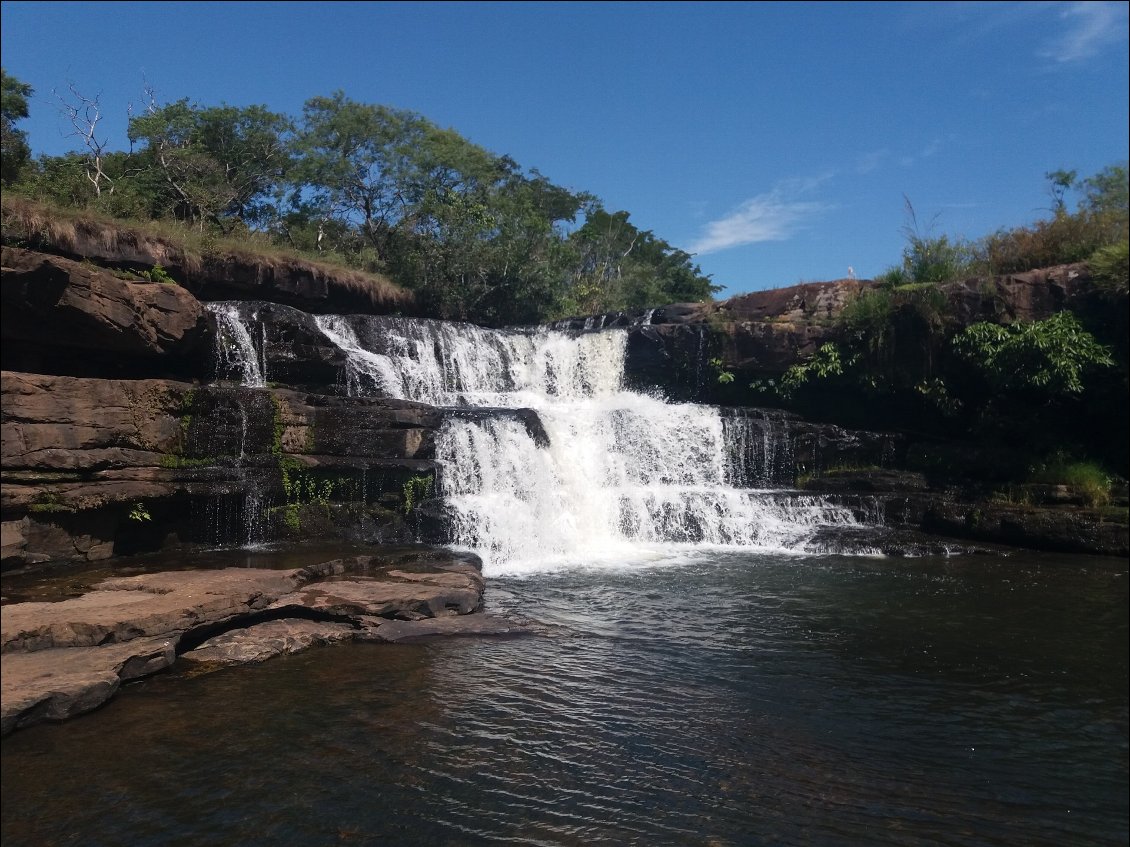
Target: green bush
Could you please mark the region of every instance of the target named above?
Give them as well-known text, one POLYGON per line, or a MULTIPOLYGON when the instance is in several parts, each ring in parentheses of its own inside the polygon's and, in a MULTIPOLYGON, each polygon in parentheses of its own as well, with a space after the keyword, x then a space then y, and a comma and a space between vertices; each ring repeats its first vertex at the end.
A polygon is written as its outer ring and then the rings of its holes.
POLYGON ((1075 490, 1090 507, 1106 506, 1110 501, 1112 480, 1097 463, 1085 461, 1074 461, 1061 454, 1056 454, 1033 468, 1030 475, 1030 482, 1054 485, 1065 485, 1075 490))
POLYGON ((1096 287, 1105 294, 1112 297, 1125 296, 1130 292, 1130 241, 1123 240, 1119 243, 1113 244, 1095 251, 1087 260, 1092 272, 1096 287))
POLYGON ((1051 219, 1038 221, 1028 226, 999 231, 981 240, 977 248, 984 265, 994 274, 1014 273, 1064 264, 1086 261, 1095 251, 1111 242, 1116 235, 1111 229, 1109 217, 1085 211, 1073 214, 1060 211, 1051 219))
POLYGON ((1043 321, 1005 326, 987 322, 973 324, 953 338, 952 344, 956 353, 969 364, 976 368, 993 387, 1000 390, 1048 395, 1080 394, 1084 388, 1083 377, 1087 370, 1097 367, 1108 367, 1114 364, 1108 349, 1099 343, 1083 327, 1071 312, 1063 311, 1043 321))

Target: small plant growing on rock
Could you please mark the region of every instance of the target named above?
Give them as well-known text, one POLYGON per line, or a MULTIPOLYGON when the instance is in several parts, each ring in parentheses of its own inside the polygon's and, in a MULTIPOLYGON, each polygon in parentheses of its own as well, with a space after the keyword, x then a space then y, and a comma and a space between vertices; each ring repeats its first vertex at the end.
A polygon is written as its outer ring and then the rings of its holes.
POLYGON ((709 364, 715 371, 718 384, 731 384, 735 378, 734 372, 724 369, 722 358, 713 358, 709 360, 709 364))
POLYGON ((155 264, 151 270, 138 272, 139 276, 143 277, 151 282, 176 285, 177 283, 160 264, 155 264))
POLYGON ((153 520, 146 506, 141 502, 136 502, 132 507, 128 515, 128 519, 135 522, 147 522, 153 520))
POLYGON ((420 501, 430 496, 433 485, 433 480, 430 476, 418 475, 410 478, 403 487, 404 514, 410 514, 420 501))

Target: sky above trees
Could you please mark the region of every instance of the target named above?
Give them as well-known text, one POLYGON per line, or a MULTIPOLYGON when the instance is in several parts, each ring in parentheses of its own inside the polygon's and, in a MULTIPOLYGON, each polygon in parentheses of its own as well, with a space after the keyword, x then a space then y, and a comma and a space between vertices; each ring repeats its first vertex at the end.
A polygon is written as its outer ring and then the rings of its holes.
POLYGON ((411 110, 574 191, 592 192, 610 209, 628 209, 634 223, 686 251, 729 294, 814 280, 877 275, 899 261, 906 198, 935 232, 974 238, 1046 215, 1054 203, 1045 174, 1062 168, 1088 175, 1128 157, 1127 4, 1123 3, 623 3, 113 3, 83 4, 3 2, 1 31, 4 69, 35 89, 23 127, 34 152, 57 154, 80 147, 55 95, 76 82, 88 97, 99 96, 112 146, 124 148, 129 106, 141 108, 149 85, 164 103, 186 98, 206 106, 256 104, 294 115, 308 99, 342 89, 354 100, 411 110))

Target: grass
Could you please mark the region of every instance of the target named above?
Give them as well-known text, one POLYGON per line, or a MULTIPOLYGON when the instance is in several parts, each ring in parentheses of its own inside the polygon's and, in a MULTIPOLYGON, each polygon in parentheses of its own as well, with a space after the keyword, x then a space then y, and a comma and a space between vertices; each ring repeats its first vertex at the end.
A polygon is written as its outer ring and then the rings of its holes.
POLYGON ((1089 507, 1102 507, 1108 505, 1111 499, 1111 479, 1101 466, 1093 462, 1083 461, 1072 461, 1060 455, 1056 455, 1034 469, 1030 475, 1029 482, 1053 485, 1064 485, 1075 490, 1089 507))
POLYGON ((394 308, 410 304, 413 295, 383 275, 351 268, 329 256, 313 257, 271 244, 265 234, 251 232, 240 238, 226 238, 199 232, 172 222, 119 220, 92 211, 45 204, 15 195, 5 194, 0 205, 4 242, 41 245, 53 251, 72 254, 89 253, 92 247, 111 257, 123 256, 155 266, 179 268, 187 278, 203 275, 218 264, 252 265, 258 278, 281 270, 308 276, 324 282, 329 290, 366 297, 375 307, 394 308))

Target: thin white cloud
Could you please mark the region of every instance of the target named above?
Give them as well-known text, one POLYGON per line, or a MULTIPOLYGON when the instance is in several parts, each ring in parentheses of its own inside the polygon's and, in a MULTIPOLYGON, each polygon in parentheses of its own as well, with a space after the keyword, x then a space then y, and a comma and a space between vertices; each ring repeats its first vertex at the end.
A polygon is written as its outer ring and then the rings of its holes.
POLYGON ((1059 19, 1063 23, 1062 30, 1045 43, 1040 55, 1059 63, 1075 62, 1092 58, 1100 53, 1106 47, 1120 42, 1127 37, 1127 4, 1123 2, 1073 2, 1060 12, 1059 19))
POLYGON ((891 152, 888 148, 884 148, 867 153, 861 156, 857 161, 855 169, 856 173, 863 175, 873 172, 883 165, 891 157, 891 152))
POLYGON ((793 180, 780 183, 770 191, 758 195, 744 202, 728 215, 707 223, 698 239, 690 246, 689 253, 700 255, 717 252, 739 246, 762 242, 787 240, 814 216, 832 208, 828 203, 800 199, 828 177, 806 180, 793 180))

